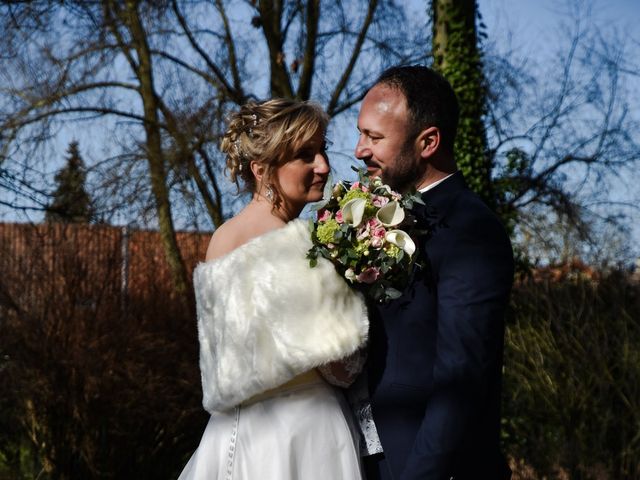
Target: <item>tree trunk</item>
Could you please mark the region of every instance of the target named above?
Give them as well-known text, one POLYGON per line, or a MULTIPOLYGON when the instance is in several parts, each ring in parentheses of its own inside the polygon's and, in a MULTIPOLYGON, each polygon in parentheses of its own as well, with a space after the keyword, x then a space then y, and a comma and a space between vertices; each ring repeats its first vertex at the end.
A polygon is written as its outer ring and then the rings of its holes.
POLYGON ((271 95, 275 97, 294 98, 293 90, 287 68, 283 49, 284 39, 281 25, 283 5, 282 1, 260 0, 259 4, 260 18, 264 35, 268 46, 269 51, 271 72, 270 79, 270 83, 271 95))
POLYGON ((476 23, 478 8, 476 0, 432 0, 434 68, 442 73, 451 83, 460 103, 460 119, 455 148, 456 159, 459 168, 464 174, 469 185, 490 207, 495 208, 496 204, 491 178, 493 162, 487 150, 486 132, 483 119, 486 109, 486 89, 476 23))
POLYGON ((121 13, 130 33, 132 44, 137 56, 137 65, 135 65, 135 73, 140 83, 139 92, 142 100, 145 120, 144 125, 146 137, 146 145, 152 191, 154 195, 158 217, 159 231, 176 290, 180 295, 188 292, 189 281, 185 265, 178 247, 172 218, 169 192, 166 182, 167 175, 159 125, 159 104, 154 87, 152 69, 152 58, 144 29, 141 22, 137 8, 137 2, 129 0, 126 3, 126 11, 121 13))
POLYGON ((318 31, 318 25, 320 17, 320 0, 310 0, 307 2, 306 15, 306 42, 301 75, 297 94, 296 98, 302 100, 309 100, 311 93, 311 88, 313 76, 315 70, 316 52, 316 47, 318 31))

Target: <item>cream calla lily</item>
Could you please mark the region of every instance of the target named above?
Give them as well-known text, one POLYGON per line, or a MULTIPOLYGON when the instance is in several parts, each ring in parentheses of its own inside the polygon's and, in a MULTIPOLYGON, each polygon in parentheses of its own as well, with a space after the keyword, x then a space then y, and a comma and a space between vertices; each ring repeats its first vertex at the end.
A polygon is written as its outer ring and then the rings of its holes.
POLYGON ((404 220, 405 216, 404 210, 397 201, 391 201, 387 203, 387 204, 380 208, 376 215, 377 219, 386 227, 395 226, 399 224, 404 220))
POLYGON ((391 230, 386 233, 385 238, 386 241, 398 247, 404 251, 407 255, 412 256, 415 252, 416 248, 415 244, 409 235, 405 232, 401 230, 391 230))
POLYGON ((343 220, 354 227, 358 227, 362 221, 364 215, 366 204, 366 200, 362 198, 356 198, 347 202, 342 208, 343 220))

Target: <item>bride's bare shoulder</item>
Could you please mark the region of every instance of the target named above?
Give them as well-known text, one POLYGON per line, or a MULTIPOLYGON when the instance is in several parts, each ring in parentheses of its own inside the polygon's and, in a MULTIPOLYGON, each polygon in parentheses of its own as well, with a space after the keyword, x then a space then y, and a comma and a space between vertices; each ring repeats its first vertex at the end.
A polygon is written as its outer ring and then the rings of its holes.
POLYGON ((215 259, 225 255, 252 239, 271 230, 284 226, 284 222, 270 215, 266 215, 258 209, 248 207, 216 229, 209 243, 205 259, 207 261, 215 259))
POLYGON ((225 255, 238 247, 241 243, 239 239, 241 236, 241 222, 238 221, 238 217, 234 217, 226 222, 216 229, 211 238, 206 253, 205 260, 208 261, 218 258, 225 255))

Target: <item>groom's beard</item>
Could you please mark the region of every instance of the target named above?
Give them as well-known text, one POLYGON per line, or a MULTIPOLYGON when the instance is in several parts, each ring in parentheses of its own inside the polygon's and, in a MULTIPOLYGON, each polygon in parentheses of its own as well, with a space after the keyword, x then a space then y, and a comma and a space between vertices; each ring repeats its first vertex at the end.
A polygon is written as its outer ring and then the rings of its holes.
POLYGON ((393 164, 384 169, 381 176, 384 183, 388 184, 392 189, 400 193, 406 193, 413 185, 414 187, 421 176, 420 165, 413 148, 414 138, 412 137, 407 139, 400 152, 395 159, 393 164))

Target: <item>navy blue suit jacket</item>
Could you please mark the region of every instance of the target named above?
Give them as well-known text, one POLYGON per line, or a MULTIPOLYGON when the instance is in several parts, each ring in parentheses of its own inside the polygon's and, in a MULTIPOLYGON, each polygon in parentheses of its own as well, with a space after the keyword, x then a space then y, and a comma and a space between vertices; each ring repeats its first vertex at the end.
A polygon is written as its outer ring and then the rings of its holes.
POLYGON ((420 251, 429 268, 417 271, 402 297, 387 304, 372 306, 369 356, 367 368, 373 415, 384 450, 386 466, 382 477, 397 480, 502 479, 509 478, 510 472, 499 449, 500 400, 504 329, 504 315, 513 279, 513 256, 509 239, 500 221, 480 199, 467 188, 462 174, 458 172, 422 195, 427 207, 417 206, 414 213, 423 226, 429 224, 433 230, 431 235, 418 242, 420 251))

